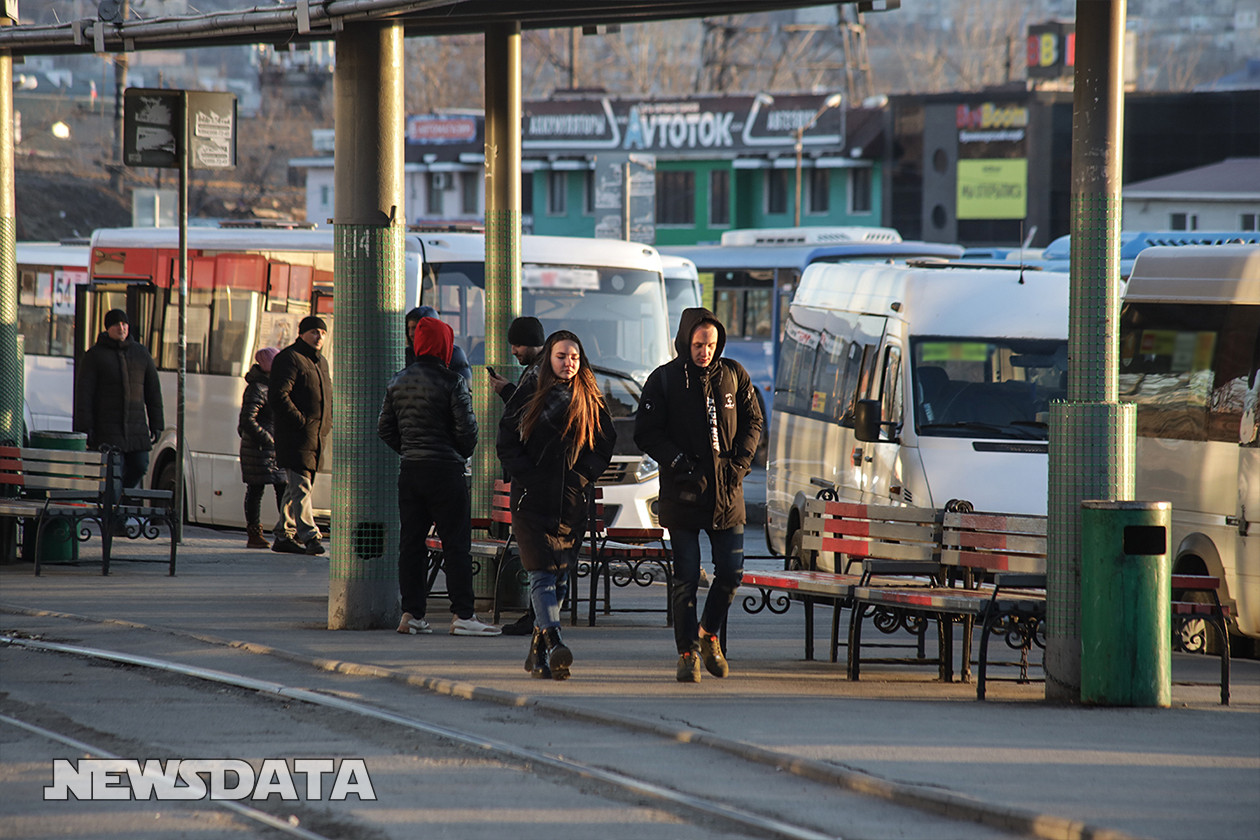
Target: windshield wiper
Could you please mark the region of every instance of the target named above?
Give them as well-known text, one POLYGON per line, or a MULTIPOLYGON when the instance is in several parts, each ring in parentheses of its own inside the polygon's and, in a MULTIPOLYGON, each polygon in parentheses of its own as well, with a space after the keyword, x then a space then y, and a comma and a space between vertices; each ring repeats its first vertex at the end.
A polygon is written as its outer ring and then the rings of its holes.
MULTIPOLYGON (((1040 439, 1035 435, 1029 434, 1027 430, 1012 428, 1017 425, 1039 425, 1031 421, 1018 421, 1004 426, 974 421, 962 421, 950 423, 929 423, 920 427, 920 431, 937 430, 948 430, 953 429, 986 432, 999 437, 1016 437, 1026 439, 1040 439)), ((1043 428, 1045 424, 1040 424, 1043 428)))
POLYGON ((595 372, 610 375, 628 381, 633 382, 637 385, 638 383, 631 374, 615 369, 591 364, 591 370, 595 372))

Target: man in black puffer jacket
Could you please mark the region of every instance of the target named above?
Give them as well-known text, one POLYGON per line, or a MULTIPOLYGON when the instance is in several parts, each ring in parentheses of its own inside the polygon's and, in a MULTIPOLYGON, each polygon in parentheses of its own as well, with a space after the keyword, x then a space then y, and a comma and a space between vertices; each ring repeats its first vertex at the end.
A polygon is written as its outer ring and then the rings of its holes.
POLYGON ((164 414, 159 380, 153 360, 147 350, 129 337, 129 322, 125 310, 113 309, 105 314, 105 330, 79 362, 76 373, 73 430, 87 433, 87 448, 95 450, 107 445, 123 452, 123 487, 138 487, 148 469, 151 448, 164 428, 164 414))
POLYGON ((280 531, 272 547, 272 551, 316 555, 326 553, 321 541, 322 535, 314 519, 312 492, 315 475, 323 465, 328 454, 327 439, 332 427, 332 382, 327 360, 320 352, 327 333, 327 325, 320 317, 312 315, 300 320, 298 339, 277 355, 272 364, 268 399, 272 414, 277 464, 287 471, 287 486, 281 513, 280 531))
POLYGON ((403 613, 397 631, 404 634, 427 634, 433 631, 426 619, 428 563, 427 534, 434 523, 442 542, 444 571, 451 604, 451 635, 498 636, 500 628, 481 622, 475 613, 471 558, 471 507, 464 462, 474 453, 479 431, 467 382, 449 368, 454 340, 450 326, 435 318, 421 318, 414 332, 415 360, 389 381, 378 421, 378 436, 403 457, 397 484, 400 516, 399 585, 403 613))
POLYGON ((635 443, 660 464, 660 523, 669 529, 674 557, 674 628, 679 658, 676 675, 679 682, 699 682, 701 657, 712 675, 723 678, 730 672, 717 639, 743 573, 743 530, 746 514, 741 480, 748 474, 763 429, 763 418, 747 371, 735 361, 720 357, 725 344, 725 328, 713 313, 703 308, 684 309, 675 343, 677 358, 657 368, 647 379, 635 422, 635 443), (700 621, 696 614, 700 564, 699 530, 709 535, 715 572, 700 621))

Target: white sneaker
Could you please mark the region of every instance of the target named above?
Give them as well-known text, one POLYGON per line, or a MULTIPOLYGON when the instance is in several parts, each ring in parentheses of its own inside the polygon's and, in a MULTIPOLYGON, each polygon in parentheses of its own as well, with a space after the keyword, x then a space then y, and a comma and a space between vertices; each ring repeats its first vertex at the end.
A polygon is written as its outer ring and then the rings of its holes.
POLYGON ((457 616, 452 616, 450 634, 460 636, 497 636, 501 634, 501 627, 484 623, 475 614, 468 619, 462 619, 457 616))
POLYGON ((430 634, 433 632, 430 624, 423 618, 416 618, 410 613, 404 612, 396 631, 401 634, 430 634))

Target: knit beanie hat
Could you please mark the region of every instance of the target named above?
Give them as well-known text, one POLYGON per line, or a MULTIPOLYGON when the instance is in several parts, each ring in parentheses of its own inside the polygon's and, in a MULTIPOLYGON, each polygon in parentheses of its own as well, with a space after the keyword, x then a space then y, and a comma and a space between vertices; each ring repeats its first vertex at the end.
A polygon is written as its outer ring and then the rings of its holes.
POLYGON ((543 327, 539 319, 531 316, 523 316, 515 319, 511 324, 508 331, 508 340, 511 345, 531 347, 541 347, 545 342, 543 327))
POLYGON ((256 363, 261 367, 263 371, 268 373, 271 371, 273 360, 280 351, 274 347, 265 347, 258 350, 254 357, 256 363))
POLYGON ((298 332, 300 334, 316 329, 327 331, 328 327, 323 319, 315 315, 310 315, 303 318, 300 322, 298 332))
POLYGON ((104 318, 104 326, 107 329, 119 323, 129 323, 129 319, 125 310, 116 308, 108 311, 104 318))

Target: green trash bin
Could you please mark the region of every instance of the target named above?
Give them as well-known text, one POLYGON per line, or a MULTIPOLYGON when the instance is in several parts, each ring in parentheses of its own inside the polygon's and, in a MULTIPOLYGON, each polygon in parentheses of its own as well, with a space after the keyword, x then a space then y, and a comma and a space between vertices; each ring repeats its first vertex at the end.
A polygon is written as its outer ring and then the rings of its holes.
POLYGON ((1166 502, 1082 500, 1081 585, 1081 702, 1093 705, 1170 707, 1171 703, 1171 668, 1170 565, 1168 550, 1172 506, 1166 502))
MULTIPOLYGON (((45 530, 39 545, 41 565, 76 562, 78 558, 78 541, 71 523, 63 520, 55 520, 45 530)), ((31 448, 73 451, 86 451, 86 434, 79 432, 49 431, 32 431, 29 436, 31 448)), ((26 534, 24 556, 34 556, 26 552, 34 550, 35 534, 35 523, 29 523, 26 534)))

